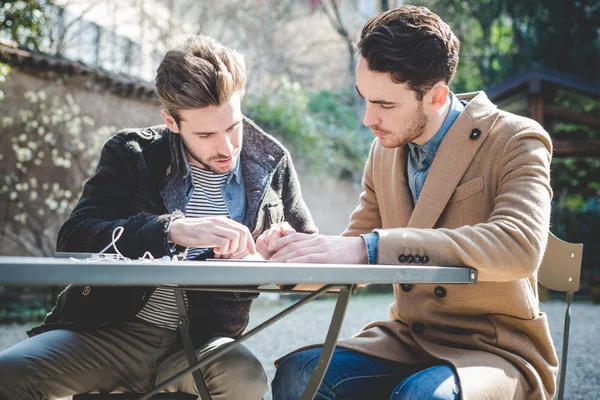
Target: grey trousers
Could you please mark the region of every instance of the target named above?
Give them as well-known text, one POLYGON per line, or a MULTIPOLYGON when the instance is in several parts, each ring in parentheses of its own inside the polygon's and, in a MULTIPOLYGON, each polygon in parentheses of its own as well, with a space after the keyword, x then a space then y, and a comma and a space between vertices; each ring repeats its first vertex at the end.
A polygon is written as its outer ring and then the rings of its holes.
MULTIPOLYGON (((79 393, 98 392, 145 392, 189 366, 186 356, 177 338, 178 332, 159 328, 145 322, 130 322, 116 328, 104 328, 91 332, 77 332, 65 330, 50 331, 25 340, 0 353, 0 400, 32 400, 64 398, 79 393)), ((206 384, 214 400, 261 400, 268 389, 266 375, 260 362, 245 346, 239 345, 202 369, 206 384)), ((198 394, 192 375, 188 374, 183 378, 171 384, 166 391, 171 392, 179 391, 198 394)), ((219 338, 196 352, 201 354, 232 340, 228 338, 219 338)))

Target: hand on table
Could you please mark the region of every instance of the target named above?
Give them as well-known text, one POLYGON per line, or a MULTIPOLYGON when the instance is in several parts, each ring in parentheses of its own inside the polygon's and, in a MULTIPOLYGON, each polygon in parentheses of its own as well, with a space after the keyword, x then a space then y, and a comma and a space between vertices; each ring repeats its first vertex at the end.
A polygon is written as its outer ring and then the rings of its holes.
POLYGON ((249 254, 256 254, 256 247, 251 234, 247 227, 226 217, 218 216, 220 217, 213 217, 193 218, 187 217, 175 219, 170 223, 168 230, 169 241, 176 244, 187 247, 214 248, 215 255, 227 255, 233 257, 240 257, 249 254))
POLYGON ((256 242, 256 248, 257 252, 261 254, 264 259, 268 260, 276 252, 272 246, 276 241, 283 237, 296 232, 286 221, 281 223, 272 225, 269 229, 263 232, 259 237, 256 242))
POLYGON ((360 237, 346 237, 321 235, 298 233, 290 233, 272 242, 269 247, 274 253, 269 260, 273 262, 318 263, 359 264, 368 264, 368 257, 364 240, 360 237))

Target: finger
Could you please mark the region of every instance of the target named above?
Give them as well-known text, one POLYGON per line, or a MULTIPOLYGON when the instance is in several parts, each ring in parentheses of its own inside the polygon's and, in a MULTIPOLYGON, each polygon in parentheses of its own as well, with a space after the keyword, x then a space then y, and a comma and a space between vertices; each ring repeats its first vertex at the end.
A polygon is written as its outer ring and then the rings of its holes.
POLYGON ((296 242, 308 241, 318 237, 317 235, 300 233, 290 233, 290 234, 279 238, 272 243, 269 244, 269 249, 276 252, 289 245, 296 242))
POLYGON ((278 230, 272 232, 270 241, 267 243, 269 243, 268 248, 269 252, 274 252, 278 249, 275 246, 275 245, 282 236, 283 238, 283 234, 278 230))
POLYGON ((228 259, 243 259, 249 255, 250 254, 246 251, 244 251, 242 252, 228 255, 228 259))
POLYGON ((279 229, 279 232, 284 236, 296 232, 296 231, 288 222, 284 221, 281 225, 279 229))
POLYGON ((322 246, 304 246, 285 253, 284 254, 277 253, 272 256, 270 261, 275 262, 287 263, 292 262, 322 262, 321 260, 325 259, 325 253, 322 246))
POLYGON ((271 242, 272 240, 272 235, 274 231, 272 228, 269 228, 264 234, 264 240, 267 244, 271 242))
POLYGON ((213 252, 214 250, 215 255, 220 254, 225 254, 228 252, 229 246, 229 242, 230 242, 227 238, 213 234, 211 238, 210 239, 210 243, 211 241, 212 245, 206 247, 213 247, 213 252))
POLYGON ((228 244, 220 246, 217 250, 215 245, 215 252, 219 251, 222 254, 236 253, 240 252, 244 250, 246 246, 246 241, 244 240, 242 241, 240 236, 244 235, 244 230, 240 228, 240 224, 235 223, 235 224, 224 223, 224 224, 217 226, 213 227, 213 235, 221 238, 226 240, 228 244), (240 246, 240 241, 244 245, 240 246))
POLYGON ((320 242, 316 237, 311 240, 297 241, 289 244, 277 251, 273 253, 272 259, 280 259, 285 256, 287 257, 288 254, 300 251, 301 255, 307 254, 312 251, 314 252, 316 247, 320 246, 320 242))

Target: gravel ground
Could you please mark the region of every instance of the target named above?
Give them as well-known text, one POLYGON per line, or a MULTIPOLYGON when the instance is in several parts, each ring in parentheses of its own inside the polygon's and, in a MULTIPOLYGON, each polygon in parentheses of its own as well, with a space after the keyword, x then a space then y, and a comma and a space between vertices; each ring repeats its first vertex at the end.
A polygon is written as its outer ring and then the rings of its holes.
MULTIPOLYGON (((565 399, 574 400, 587 400, 600 399, 600 306, 589 303, 574 303, 571 312, 572 316, 565 399)), ((246 342, 247 346, 259 357, 265 367, 270 382, 274 375, 273 361, 283 355, 301 346, 323 341, 328 327, 335 300, 326 299, 308 304, 302 308, 246 342)), ((355 296, 351 301, 341 333, 342 338, 349 337, 373 319, 386 319, 387 309, 392 300, 392 295, 355 296)), ((559 354, 561 349, 564 312, 564 301, 550 301, 542 304, 542 310, 548 314, 553 340, 559 354)), ((11 325, 0 325, 0 351, 25 338, 25 330, 34 324, 15 324, 11 325)), ((252 310, 250 327, 255 326, 272 316, 276 312, 288 306, 288 303, 260 303, 256 302, 252 310)))

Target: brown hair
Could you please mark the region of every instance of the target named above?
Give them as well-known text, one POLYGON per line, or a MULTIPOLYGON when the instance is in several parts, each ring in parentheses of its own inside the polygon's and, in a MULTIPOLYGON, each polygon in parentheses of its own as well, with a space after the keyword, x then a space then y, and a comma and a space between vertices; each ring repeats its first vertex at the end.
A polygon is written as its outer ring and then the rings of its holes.
POLYGON ((368 63, 369 69, 379 72, 390 73, 393 81, 397 83, 407 83, 410 89, 415 91, 419 101, 438 81, 450 82, 454 76, 458 62, 458 56, 460 43, 448 25, 438 16, 425 7, 405 6, 384 12, 368 20, 354 43, 361 55, 368 63))
POLYGON ((228 101, 235 92, 239 91, 244 92, 246 83, 246 75, 245 64, 243 56, 235 51, 224 46, 211 37, 203 36, 195 36, 187 39, 184 45, 180 47, 167 52, 158 68, 155 83, 158 96, 162 105, 173 117, 178 124, 182 119, 177 111, 202 108, 213 105, 220 105, 228 101))

